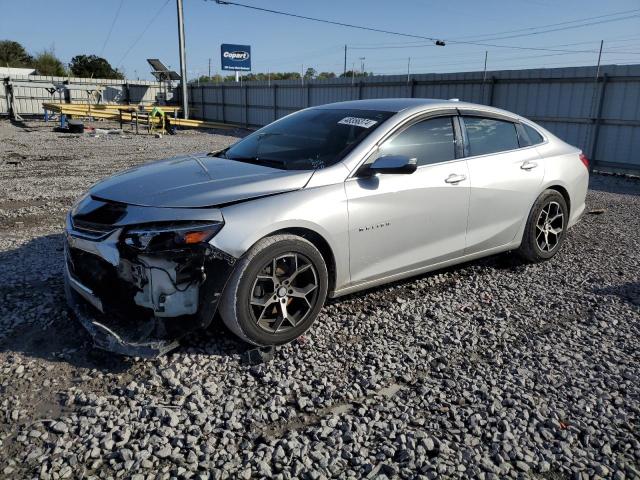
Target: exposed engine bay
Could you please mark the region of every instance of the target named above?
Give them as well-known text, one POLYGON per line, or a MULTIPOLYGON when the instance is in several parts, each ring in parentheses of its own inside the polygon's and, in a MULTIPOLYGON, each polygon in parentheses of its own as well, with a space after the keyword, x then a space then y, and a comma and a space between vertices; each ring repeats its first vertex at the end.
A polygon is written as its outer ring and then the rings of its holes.
MULTIPOLYGON (((142 210, 147 219, 151 210, 163 210, 112 203, 89 198, 80 202, 67 219, 65 248, 66 268, 66 290, 70 305, 99 347, 122 354, 147 357, 160 355, 176 347, 180 338, 191 331, 206 327, 211 323, 223 290, 235 262, 234 258, 216 249, 206 241, 224 225, 221 219, 201 219, 169 222, 162 220, 163 211, 155 214, 157 221, 143 224, 128 223, 127 219, 135 222, 138 210, 142 210)), ((219 216, 217 210, 207 215, 219 216)))

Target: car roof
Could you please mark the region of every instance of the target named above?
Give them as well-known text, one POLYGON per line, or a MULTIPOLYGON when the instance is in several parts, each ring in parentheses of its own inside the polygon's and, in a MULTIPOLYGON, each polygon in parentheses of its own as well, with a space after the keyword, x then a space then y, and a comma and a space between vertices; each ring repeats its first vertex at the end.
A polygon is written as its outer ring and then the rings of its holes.
POLYGON ((492 116, 503 117, 511 121, 521 121, 526 119, 517 114, 491 106, 460 101, 456 99, 445 100, 441 99, 417 98, 385 98, 383 99, 373 99, 346 101, 327 104, 310 108, 331 109, 342 109, 386 111, 395 113, 404 112, 408 114, 419 112, 426 109, 460 109, 464 115, 464 111, 474 111, 492 116))
POLYGON ((456 100, 428 99, 429 98, 384 98, 382 99, 371 99, 347 101, 327 104, 314 108, 339 109, 372 110, 395 112, 399 112, 410 108, 421 107, 441 107, 458 108, 462 105, 468 106, 473 105, 465 102, 460 102, 456 100))

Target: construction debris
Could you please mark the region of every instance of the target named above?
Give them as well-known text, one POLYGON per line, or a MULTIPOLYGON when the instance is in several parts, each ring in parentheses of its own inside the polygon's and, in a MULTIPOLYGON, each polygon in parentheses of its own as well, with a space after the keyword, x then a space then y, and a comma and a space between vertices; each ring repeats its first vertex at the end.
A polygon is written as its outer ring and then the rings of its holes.
POLYGON ((157 106, 102 104, 73 104, 46 102, 42 104, 45 112, 54 112, 72 118, 98 118, 119 121, 121 125, 125 123, 134 123, 136 127, 136 133, 138 133, 138 126, 141 125, 151 132, 159 126, 165 132, 174 126, 196 128, 239 129, 240 125, 177 118, 177 113, 181 107, 173 106, 162 106, 160 111, 157 106))

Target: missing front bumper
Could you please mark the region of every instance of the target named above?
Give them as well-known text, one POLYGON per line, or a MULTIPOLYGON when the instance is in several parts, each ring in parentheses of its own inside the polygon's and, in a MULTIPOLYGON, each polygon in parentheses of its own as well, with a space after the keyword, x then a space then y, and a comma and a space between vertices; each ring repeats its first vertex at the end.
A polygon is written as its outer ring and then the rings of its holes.
POLYGON ((94 295, 92 291, 73 278, 66 268, 65 275, 65 291, 68 303, 77 318, 93 339, 94 345, 98 348, 123 355, 153 358, 160 356, 176 348, 179 344, 179 339, 161 338, 158 331, 159 327, 155 319, 151 320, 147 319, 137 322, 133 319, 131 327, 124 325, 120 319, 110 318, 102 310, 102 305, 100 299, 94 295))
MULTIPOLYGON (((68 245, 64 252, 67 258, 65 273, 65 290, 69 305, 80 322, 91 336, 96 347, 123 355, 153 358, 164 354, 176 348, 180 339, 189 333, 207 327, 212 321, 226 283, 232 272, 235 262, 234 258, 209 246, 202 253, 202 275, 197 287, 197 305, 194 309, 176 310, 176 316, 168 312, 166 302, 160 312, 150 304, 147 309, 140 305, 140 293, 144 290, 125 274, 123 279, 121 265, 91 265, 96 270, 106 269, 95 273, 94 290, 76 277, 69 267, 70 252, 68 245), (105 294, 112 289, 118 294, 105 294)), ((120 263, 126 261, 120 258, 120 263)))

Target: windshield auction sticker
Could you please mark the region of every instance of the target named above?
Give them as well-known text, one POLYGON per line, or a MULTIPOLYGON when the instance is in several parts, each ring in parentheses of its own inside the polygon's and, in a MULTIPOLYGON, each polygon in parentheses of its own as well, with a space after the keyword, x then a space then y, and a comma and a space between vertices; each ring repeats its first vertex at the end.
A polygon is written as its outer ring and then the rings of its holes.
POLYGON ((370 119, 355 117, 345 117, 337 123, 342 124, 356 126, 365 128, 369 128, 379 122, 370 119))

